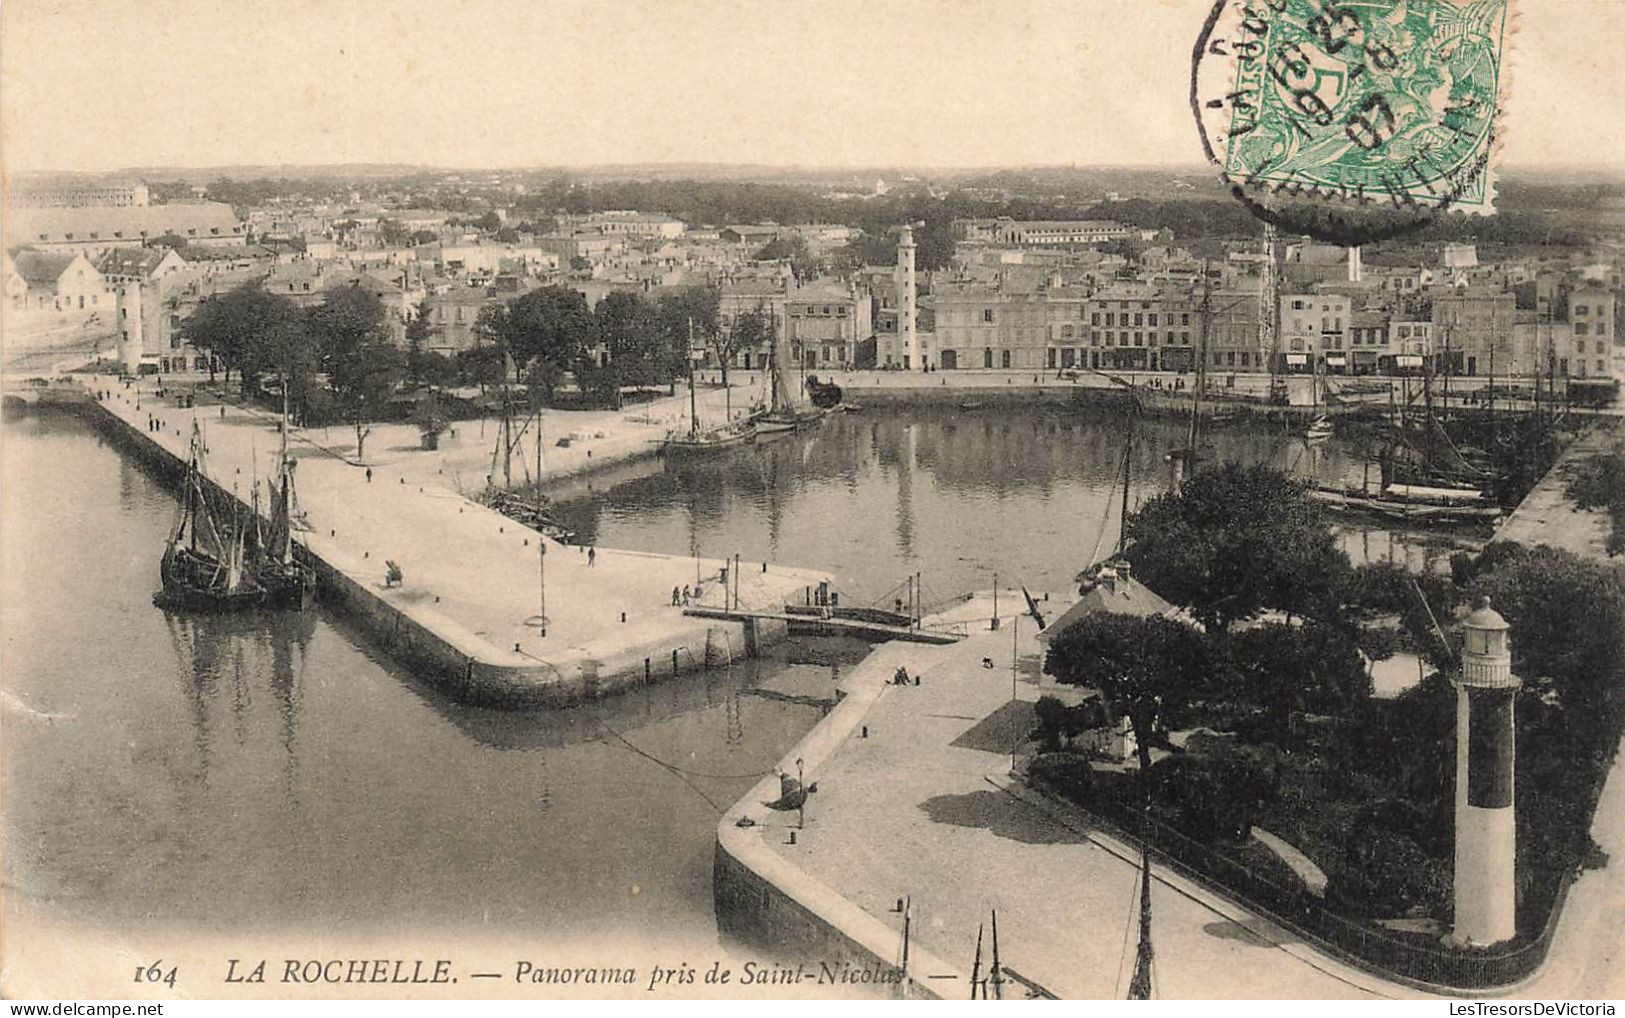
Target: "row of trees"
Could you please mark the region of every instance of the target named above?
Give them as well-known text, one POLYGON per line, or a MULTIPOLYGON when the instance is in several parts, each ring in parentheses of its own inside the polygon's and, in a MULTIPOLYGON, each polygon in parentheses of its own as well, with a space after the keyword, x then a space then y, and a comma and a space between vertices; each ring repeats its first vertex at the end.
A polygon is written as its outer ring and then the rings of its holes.
POLYGON ((433 350, 434 328, 426 307, 420 307, 406 325, 404 350, 395 345, 380 297, 363 287, 338 287, 308 308, 251 282, 206 300, 180 327, 181 340, 212 355, 225 368, 227 384, 235 372, 246 395, 255 393, 266 375, 287 378, 291 405, 302 421, 345 419, 357 428, 358 455, 370 421, 382 418, 392 394, 403 380, 411 386, 514 383, 525 387, 530 400, 540 405, 553 401, 566 375, 573 376, 581 392, 601 405, 619 407, 623 389, 673 384, 691 369, 691 348, 708 347, 725 367, 736 351, 767 341, 771 325, 765 313, 745 313, 725 329, 720 322, 720 293, 715 287, 696 287, 662 295, 656 302, 634 292, 613 292, 591 308, 580 291, 558 286, 542 287, 513 299, 484 306, 475 325, 476 347, 451 359, 433 350))
POLYGON ((404 371, 405 359, 393 342, 380 297, 361 287, 341 287, 328 292, 320 303, 303 308, 285 296, 269 293, 257 284, 248 283, 205 301, 179 328, 180 339, 213 355, 224 367, 228 384, 233 371, 237 372, 245 395, 257 390, 263 377, 276 374, 283 381, 291 407, 303 421, 339 419, 352 423, 356 431, 358 457, 362 455, 370 423, 380 418, 404 371))

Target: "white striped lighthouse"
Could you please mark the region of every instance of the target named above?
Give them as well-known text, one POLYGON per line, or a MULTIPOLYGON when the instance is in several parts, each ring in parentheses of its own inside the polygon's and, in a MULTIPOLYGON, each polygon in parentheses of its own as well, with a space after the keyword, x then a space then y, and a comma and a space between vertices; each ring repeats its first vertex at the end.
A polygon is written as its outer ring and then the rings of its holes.
POLYGON ((1516 834, 1514 800, 1515 751, 1514 706, 1519 680, 1512 674, 1507 622, 1483 599, 1465 621, 1461 674, 1457 686, 1457 762, 1455 803, 1454 910, 1453 940, 1460 946, 1487 946, 1509 940, 1516 934, 1515 895, 1516 834))

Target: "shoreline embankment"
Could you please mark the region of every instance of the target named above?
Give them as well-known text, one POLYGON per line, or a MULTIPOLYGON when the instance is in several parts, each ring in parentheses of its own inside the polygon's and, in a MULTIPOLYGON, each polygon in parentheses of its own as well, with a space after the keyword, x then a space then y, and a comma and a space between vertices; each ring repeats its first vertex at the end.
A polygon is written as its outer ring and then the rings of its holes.
MULTIPOLYGON (((408 488, 403 475, 396 491, 358 476, 362 471, 340 459, 311 455, 299 460, 302 497, 317 481, 347 470, 351 496, 338 493, 311 511, 314 520, 347 524, 301 533, 297 554, 317 571, 321 598, 341 608, 384 651, 463 702, 500 707, 560 706, 748 657, 786 636, 785 626, 766 620, 697 619, 683 615, 665 593, 705 571, 713 597, 723 597, 718 579, 726 563, 598 548, 589 563, 584 550, 557 543, 453 492, 408 488), (553 562, 551 632, 537 626, 534 587, 536 573, 538 551, 553 562), (416 585, 391 587, 381 581, 383 561, 365 547, 387 541, 396 557, 425 579, 416 585), (341 521, 327 511, 343 504, 355 512, 341 521), (391 505, 412 511, 391 521, 391 505)), ((173 482, 184 475, 186 438, 172 411, 160 430, 144 432, 138 423, 159 401, 149 394, 115 388, 107 400, 88 398, 76 407, 102 435, 173 482)), ((802 590, 829 578, 825 573, 765 566, 735 580, 755 600, 797 601, 802 590)), ((211 465, 232 464, 234 420, 210 431, 211 465)), ((210 497, 246 508, 244 499, 210 478, 210 497)), ((249 470, 238 464, 235 476, 249 477, 249 470)))

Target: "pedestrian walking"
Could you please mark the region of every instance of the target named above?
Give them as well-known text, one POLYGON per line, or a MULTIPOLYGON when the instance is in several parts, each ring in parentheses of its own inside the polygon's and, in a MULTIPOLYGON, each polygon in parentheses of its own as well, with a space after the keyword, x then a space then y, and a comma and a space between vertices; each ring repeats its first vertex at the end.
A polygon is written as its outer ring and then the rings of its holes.
POLYGON ((587 555, 589 567, 595 565, 596 553, 595 545, 594 547, 589 547, 587 555))
POLYGON ((370 466, 366 468, 365 473, 366 482, 370 484, 373 476, 373 472, 370 466))
POLYGON ((685 585, 682 590, 681 595, 681 605, 686 606, 690 605, 691 596, 691 592, 689 587, 685 585))
POLYGON ((671 596, 671 606, 680 606, 680 589, 674 585, 671 596))

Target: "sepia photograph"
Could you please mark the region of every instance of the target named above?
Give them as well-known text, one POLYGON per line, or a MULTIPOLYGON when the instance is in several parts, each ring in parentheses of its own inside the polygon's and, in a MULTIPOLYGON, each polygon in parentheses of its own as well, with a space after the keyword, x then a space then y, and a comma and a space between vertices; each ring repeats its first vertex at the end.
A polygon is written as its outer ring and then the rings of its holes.
POLYGON ((122 0, 7 0, 0 13, 0 992, 16 1014, 186 1014, 199 1002, 480 1002, 897 1000, 1429 1001, 1452 1014, 1612 1015, 1625 982, 1625 220, 1625 0, 122 0))

